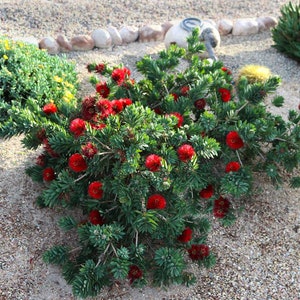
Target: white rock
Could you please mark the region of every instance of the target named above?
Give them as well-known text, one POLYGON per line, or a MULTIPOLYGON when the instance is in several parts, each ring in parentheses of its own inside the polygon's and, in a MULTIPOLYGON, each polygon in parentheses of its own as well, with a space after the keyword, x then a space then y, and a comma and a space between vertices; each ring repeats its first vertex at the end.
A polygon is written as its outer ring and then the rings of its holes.
POLYGON ((112 39, 108 31, 104 29, 98 28, 100 29, 95 29, 91 34, 92 39, 94 40, 95 46, 95 47, 100 48, 107 48, 111 46, 112 44, 112 39))
POLYGON ((137 41, 139 34, 139 29, 137 27, 133 26, 123 26, 120 30, 119 32, 122 39, 123 43, 131 43, 137 41))
POLYGON ((233 28, 233 21, 228 19, 221 19, 218 23, 217 28, 221 36, 222 35, 227 35, 231 33, 233 28))
POLYGON ((112 40, 112 44, 118 46, 118 45, 122 45, 123 41, 122 42, 122 38, 119 32, 116 27, 112 26, 110 26, 107 28, 107 32, 108 31, 110 35, 112 40))
POLYGON ((139 42, 145 42, 162 41, 164 38, 165 33, 165 29, 162 26, 158 25, 145 25, 139 29, 139 42))
POLYGON ((248 35, 257 34, 259 30, 259 26, 257 21, 254 19, 250 19, 239 19, 234 23, 232 31, 232 35, 243 35, 241 36, 248 35))
POLYGON ((278 23, 277 19, 273 17, 269 16, 265 17, 260 17, 256 19, 257 23, 258 21, 259 31, 263 31, 268 30, 271 28, 275 27, 278 23))
POLYGON ((70 42, 72 46, 72 49, 76 51, 87 51, 92 50, 95 46, 94 40, 93 40, 91 36, 87 35, 80 35, 72 38, 70 42))
POLYGON ((60 34, 60 35, 57 36, 56 40, 59 46, 61 52, 70 52, 72 50, 72 46, 71 44, 66 37, 66 36, 60 34))
POLYGON ((32 36, 28 36, 30 37, 16 37, 11 40, 13 40, 19 42, 17 41, 24 43, 36 46, 38 49, 39 47, 39 43, 38 39, 32 36))
POLYGON ((41 49, 45 49, 47 50, 49 54, 58 54, 59 52, 59 46, 57 42, 54 38, 50 37, 45 37, 41 39, 39 43, 39 48, 41 49))

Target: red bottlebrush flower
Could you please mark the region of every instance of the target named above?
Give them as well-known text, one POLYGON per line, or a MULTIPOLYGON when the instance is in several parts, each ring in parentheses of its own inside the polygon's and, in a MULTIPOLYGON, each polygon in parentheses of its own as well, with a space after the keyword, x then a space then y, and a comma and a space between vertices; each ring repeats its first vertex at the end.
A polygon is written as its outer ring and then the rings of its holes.
POLYGON ((46 137, 43 141, 43 145, 45 150, 50 156, 56 158, 54 157, 59 157, 59 154, 57 153, 52 149, 50 144, 47 138, 46 137))
POLYGON ((51 181, 55 179, 55 173, 53 169, 54 168, 49 167, 47 169, 46 167, 43 171, 43 175, 42 173, 43 179, 45 181, 51 181))
POLYGON ((190 89, 189 86, 183 86, 180 90, 181 94, 184 96, 186 96, 188 93, 190 89))
POLYGON ((124 106, 122 101, 118 100, 112 100, 111 102, 113 113, 114 114, 120 113, 123 110, 124 106))
POLYGON ((101 114, 101 116, 99 116, 103 119, 106 118, 113 113, 112 105, 111 101, 110 101, 106 99, 100 99, 96 104, 97 109, 98 109, 101 114))
POLYGON ((203 244, 193 244, 189 250, 188 248, 188 253, 190 258, 193 260, 201 260, 208 256, 209 256, 209 248, 207 245, 203 244))
POLYGON ((96 124, 91 124, 91 126, 93 129, 100 130, 106 127, 106 124, 104 123, 100 123, 96 124))
POLYGON ((220 69, 229 75, 233 74, 232 73, 227 67, 223 67, 220 69))
POLYGON ((132 104, 132 100, 128 98, 122 98, 118 100, 123 104, 123 108, 126 108, 124 107, 128 106, 132 104))
POLYGON ((82 151, 82 153, 85 157, 90 158, 92 158, 98 151, 98 150, 95 145, 94 145, 90 142, 87 143, 87 144, 81 147, 82 151))
POLYGON ((226 143, 228 147, 234 150, 240 149, 240 148, 244 146, 244 142, 243 141, 239 135, 238 132, 234 131, 232 131, 228 133, 226 137, 226 143))
POLYGON ((192 239, 192 235, 193 231, 188 227, 186 227, 183 231, 181 235, 179 236, 178 236, 177 240, 183 243, 187 243, 188 242, 192 239))
POLYGON ((202 98, 203 99, 199 99, 194 102, 194 106, 199 110, 203 110, 205 108, 206 104, 206 100, 202 98))
POLYGON ((201 198, 208 199, 212 197, 214 193, 214 190, 212 185, 208 185, 206 188, 202 189, 199 193, 199 195, 201 198))
POLYGON ((99 211, 97 210, 92 210, 89 214, 89 220, 91 224, 96 225, 103 225, 104 223, 104 218, 101 216, 99 211))
POLYGON ((218 90, 221 95, 221 98, 223 102, 227 102, 231 99, 231 95, 230 90, 223 88, 219 88, 219 90, 218 90))
POLYGON ((42 154, 38 156, 36 160, 36 164, 42 167, 45 166, 46 162, 46 156, 43 154, 42 154))
POLYGON ((168 115, 174 116, 176 117, 178 121, 176 127, 177 125, 177 128, 181 127, 184 121, 184 119, 182 115, 180 113, 176 112, 172 112, 168 115))
POLYGON ((229 200, 220 196, 218 200, 217 198, 214 202, 213 211, 213 215, 217 218, 224 218, 228 212, 230 205, 230 204, 229 200))
POLYGON ((108 87, 106 82, 100 82, 96 84, 96 89, 97 93, 99 93, 103 98, 107 98, 110 92, 110 91, 109 87, 108 87))
POLYGON ((129 269, 128 275, 129 281, 130 279, 130 283, 131 285, 134 281, 135 280, 141 278, 143 275, 142 271, 139 267, 135 265, 131 265, 129 269))
POLYGON ((53 103, 50 103, 46 104, 43 108, 43 112, 48 115, 56 113, 58 111, 57 106, 53 103))
POLYGON ((224 209, 220 207, 214 207, 213 209, 213 213, 214 217, 219 218, 220 218, 220 219, 225 217, 228 211, 227 209, 224 209))
POLYGON ((122 85, 126 78, 130 76, 130 70, 126 68, 117 68, 119 69, 114 69, 111 75, 112 78, 118 85, 122 85))
POLYGON ((162 196, 159 194, 154 194, 148 198, 147 205, 147 209, 164 209, 166 206, 166 199, 162 196))
POLYGON ((230 203, 228 199, 227 198, 223 198, 221 195, 219 198, 214 201, 214 207, 220 207, 224 209, 229 209, 230 203))
POLYGON ((85 97, 82 102, 81 115, 84 120, 91 120, 94 116, 96 112, 95 105, 96 101, 95 97, 91 96, 87 96, 89 97, 85 97))
POLYGON ((195 154, 195 150, 194 149, 191 145, 187 144, 184 144, 178 148, 177 152, 178 156, 181 161, 186 162, 192 159, 192 158, 195 154))
POLYGON ((163 110, 159 107, 155 107, 154 109, 153 107, 153 110, 156 114, 161 115, 163 114, 163 110))
POLYGON ((233 161, 231 162, 230 162, 226 165, 225 170, 226 173, 233 172, 237 172, 240 168, 241 166, 239 162, 233 161))
POLYGON ((162 159, 161 157, 155 154, 148 155, 145 161, 145 164, 146 168, 153 172, 159 171, 160 167, 161 167, 161 163, 162 159))
POLYGON ((95 181, 91 183, 90 183, 88 187, 88 194, 91 198, 96 199, 101 199, 103 195, 102 183, 99 181, 95 181))
POLYGON ((171 96, 173 96, 174 101, 177 102, 179 97, 176 93, 171 93, 171 96))
POLYGON ((68 164, 70 168, 71 169, 75 172, 81 172, 86 170, 87 168, 87 164, 83 156, 79 153, 74 153, 76 154, 71 155, 68 161, 68 164))
POLYGON ((99 74, 103 74, 106 69, 106 65, 104 63, 100 63, 96 65, 94 71, 95 69, 95 72, 99 74))
POLYGON ((84 132, 86 129, 85 121, 83 119, 77 118, 73 120, 70 123, 69 129, 74 135, 76 137, 82 136, 84 133, 84 132))

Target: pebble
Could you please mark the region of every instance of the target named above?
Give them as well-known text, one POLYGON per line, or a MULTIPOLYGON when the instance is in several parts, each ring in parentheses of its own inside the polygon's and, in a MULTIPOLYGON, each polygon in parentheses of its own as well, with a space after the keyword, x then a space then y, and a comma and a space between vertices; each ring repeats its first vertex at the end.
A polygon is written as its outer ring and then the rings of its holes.
POLYGON ((122 38, 117 28, 113 26, 108 26, 107 28, 107 32, 108 31, 110 35, 112 40, 112 44, 116 46, 122 45, 123 41, 122 42, 122 38))
POLYGON ((65 35, 59 34, 56 39, 57 42, 59 46, 60 51, 63 52, 70 52, 72 50, 72 46, 70 42, 68 40, 65 35))
POLYGON ((52 37, 44 37, 39 43, 39 48, 41 49, 45 49, 47 50, 49 54, 58 54, 59 52, 59 45, 56 40, 52 37))
POLYGON ((259 31, 259 27, 258 22, 254 19, 250 19, 250 18, 248 19, 239 19, 233 24, 232 35, 238 36, 243 35, 248 35, 257 34, 259 31))
POLYGON ((122 39, 123 43, 131 43, 137 41, 139 34, 139 30, 137 27, 133 26, 122 26, 122 27, 119 32, 122 39))
POLYGON ((228 19, 221 19, 218 23, 217 27, 219 32, 221 36, 227 35, 231 33, 233 28, 233 21, 228 19))
POLYGON ((160 25, 146 25, 139 29, 139 42, 148 42, 161 41, 163 40, 165 35, 165 31, 163 27, 160 25))
POLYGON ((72 46, 72 50, 77 51, 87 51, 92 50, 95 46, 94 40, 93 40, 91 36, 87 35, 80 35, 72 38, 70 42, 72 46))
POLYGON ((107 48, 111 46, 112 44, 112 39, 110 34, 107 30, 99 28, 100 29, 96 29, 92 32, 91 36, 94 41, 95 47, 100 48, 107 48))

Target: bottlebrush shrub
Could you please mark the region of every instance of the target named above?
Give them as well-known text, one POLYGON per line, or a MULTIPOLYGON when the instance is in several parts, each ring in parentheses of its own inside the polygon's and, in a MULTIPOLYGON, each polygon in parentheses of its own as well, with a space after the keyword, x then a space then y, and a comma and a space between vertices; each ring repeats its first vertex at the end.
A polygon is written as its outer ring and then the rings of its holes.
POLYGON ((64 116, 69 115, 72 110, 76 107, 77 101, 74 97, 77 91, 78 83, 74 65, 56 56, 50 56, 45 52, 32 45, 10 40, 6 38, 0 38, 0 137, 10 137, 16 134, 24 133, 37 132, 43 123, 48 130, 56 124, 65 120, 64 116))
MULTIPOLYGON (((167 50, 160 52, 157 58, 146 56, 136 64, 143 79, 134 80, 129 69, 123 66, 110 66, 100 63, 88 64, 88 70, 95 73, 90 80, 95 86, 95 93, 82 99, 81 107, 68 117, 68 126, 56 127, 56 132, 44 130, 47 140, 43 140, 44 150, 38 157, 36 165, 28 167, 27 172, 34 180, 46 182, 46 187, 38 199, 39 205, 50 207, 60 206, 82 208, 85 218, 79 219, 72 214, 62 217, 59 224, 65 231, 72 230, 77 235, 78 247, 73 248, 69 245, 56 245, 44 254, 45 262, 61 265, 64 278, 72 285, 74 294, 81 297, 94 296, 105 286, 117 280, 127 280, 134 285, 153 284, 161 285, 194 283, 195 277, 189 271, 189 263, 196 262, 199 266, 212 267, 216 259, 207 242, 211 222, 219 221, 225 226, 233 223, 240 204, 251 197, 254 173, 265 172, 277 186, 282 182, 281 170, 291 172, 298 167, 300 158, 300 142, 299 113, 291 109, 288 121, 267 111, 264 100, 268 94, 275 91, 280 82, 278 77, 272 76, 263 82, 250 83, 243 76, 234 87, 231 71, 219 61, 200 60, 197 53, 204 46, 198 43, 198 33, 196 29, 189 40, 189 49, 185 50, 173 45, 167 50), (189 65, 183 68, 183 61, 189 65)), ((300 187, 300 177, 291 178, 292 187, 300 187)), ((41 131, 44 124, 38 124, 41 131)))

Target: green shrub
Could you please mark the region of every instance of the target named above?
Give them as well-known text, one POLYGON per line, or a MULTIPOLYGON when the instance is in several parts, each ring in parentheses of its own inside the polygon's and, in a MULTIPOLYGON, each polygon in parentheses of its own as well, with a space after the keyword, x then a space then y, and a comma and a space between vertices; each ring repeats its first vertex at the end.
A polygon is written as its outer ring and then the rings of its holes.
MULTIPOLYGON (((139 286, 147 284, 168 285, 174 283, 188 285, 196 281, 194 275, 189 272, 189 262, 195 262, 201 267, 212 267, 216 260, 207 243, 207 238, 212 222, 218 221, 225 226, 233 223, 242 203, 252 196, 253 173, 265 172, 276 186, 282 182, 281 170, 291 172, 300 165, 300 117, 298 112, 290 111, 288 121, 267 111, 264 100, 267 95, 275 91, 280 82, 279 77, 273 76, 262 82, 249 83, 246 77, 241 77, 237 87, 233 86, 231 72, 220 62, 201 61, 195 53, 203 46, 198 41, 198 33, 196 29, 189 40, 190 52, 173 45, 167 50, 160 52, 156 59, 146 56, 137 63, 137 68, 144 78, 135 83, 127 68, 102 64, 89 64, 88 69, 97 73, 90 79, 98 93, 85 97, 78 109, 72 110, 66 121, 53 128, 45 128, 43 123, 37 125, 46 137, 41 142, 40 135, 32 131, 27 133, 24 143, 30 148, 40 142, 44 145, 43 151, 37 158, 37 163, 27 168, 26 172, 33 180, 46 182, 45 188, 37 200, 39 205, 49 207, 62 206, 70 209, 70 215, 61 217, 59 225, 64 231, 71 231, 78 244, 74 249, 69 245, 56 245, 44 253, 44 261, 61 266, 64 278, 72 285, 74 295, 82 297, 95 296, 106 286, 117 280, 128 280, 131 284, 139 286), (71 211, 73 207, 82 209, 83 217, 78 219, 71 211), (181 70, 183 60, 190 64, 181 70)), ((291 186, 300 187, 299 177, 291 178, 291 186)), ((46 116, 51 119, 56 112, 46 116)))
MULTIPOLYGON (((39 124, 45 123, 49 123, 49 119, 43 109, 46 104, 58 109, 59 114, 69 114, 70 107, 76 107, 77 103, 75 96, 78 87, 77 76, 74 65, 56 56, 50 56, 45 52, 32 45, 13 41, 6 38, 0 38, 0 137, 9 137, 16 134, 25 133, 38 129, 39 124)), ((63 120, 63 118, 52 118, 51 123, 63 120)))
POLYGON ((281 8, 281 16, 278 23, 276 27, 272 29, 272 38, 275 43, 274 47, 279 51, 300 62, 300 4, 293 4, 290 2, 281 8))

